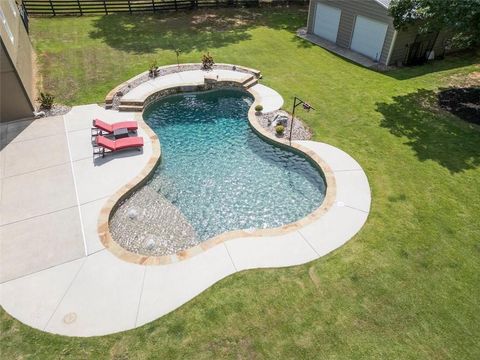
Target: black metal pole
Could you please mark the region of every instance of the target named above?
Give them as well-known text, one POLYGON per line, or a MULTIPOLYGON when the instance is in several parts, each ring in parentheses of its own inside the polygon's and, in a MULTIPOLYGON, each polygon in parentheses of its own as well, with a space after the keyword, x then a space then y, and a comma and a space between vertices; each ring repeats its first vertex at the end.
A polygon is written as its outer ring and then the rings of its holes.
POLYGON ((315 110, 313 107, 299 98, 295 96, 294 98, 294 102, 292 112, 292 117, 290 127, 289 144, 291 145, 292 138, 292 134, 294 123, 295 111, 296 107, 302 104, 304 105, 304 110, 305 108, 308 112, 311 109, 315 110))
POLYGON ((297 99, 296 95, 294 98, 294 102, 292 112, 292 117, 290 126, 289 143, 291 146, 292 134, 293 126, 294 122, 295 110, 297 105, 296 103, 297 99))

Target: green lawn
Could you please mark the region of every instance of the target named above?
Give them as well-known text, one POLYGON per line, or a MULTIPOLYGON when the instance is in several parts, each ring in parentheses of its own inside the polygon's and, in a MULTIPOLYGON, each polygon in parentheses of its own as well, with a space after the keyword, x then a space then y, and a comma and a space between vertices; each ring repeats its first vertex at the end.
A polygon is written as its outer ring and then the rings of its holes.
POLYGON ((246 271, 223 280, 178 310, 143 327, 116 335, 86 339, 55 336, 31 329, 1 312, 0 352, 4 359, 25 358, 65 358, 162 359, 181 358, 210 359, 216 358, 249 359, 259 358, 400 359, 480 359, 480 131, 453 116, 436 109, 434 91, 480 71, 480 56, 473 54, 455 57, 429 65, 382 74, 360 67, 295 37, 295 30, 306 23, 306 11, 295 8, 246 11, 235 9, 212 12, 209 16, 199 12, 158 16, 117 16, 47 19, 31 19, 32 37, 39 56, 45 89, 54 93, 59 101, 69 104, 101 102, 108 91, 119 83, 145 70, 154 59, 164 65, 175 62, 174 47, 182 49, 181 62, 198 62, 203 52, 210 51, 217 62, 236 63, 260 69, 264 76, 263 83, 276 89, 284 96, 288 110, 295 94, 308 101, 318 110, 301 114, 314 131, 314 139, 337 146, 355 157, 365 169, 371 185, 373 200, 370 217, 361 232, 344 246, 330 255, 305 265, 290 268, 246 271))

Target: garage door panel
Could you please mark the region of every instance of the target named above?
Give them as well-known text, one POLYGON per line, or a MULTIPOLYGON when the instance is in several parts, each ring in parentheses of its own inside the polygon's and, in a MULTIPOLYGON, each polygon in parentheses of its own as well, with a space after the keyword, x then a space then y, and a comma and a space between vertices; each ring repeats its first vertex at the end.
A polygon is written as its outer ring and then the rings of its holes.
POLYGON ((378 61, 381 56, 383 46, 388 28, 388 24, 361 16, 357 16, 356 19, 351 45, 351 49, 371 58, 378 61))
POLYGON ((340 9, 329 6, 319 3, 318 2, 316 6, 315 15, 314 34, 315 34, 332 42, 336 42, 340 20, 341 13, 340 9))

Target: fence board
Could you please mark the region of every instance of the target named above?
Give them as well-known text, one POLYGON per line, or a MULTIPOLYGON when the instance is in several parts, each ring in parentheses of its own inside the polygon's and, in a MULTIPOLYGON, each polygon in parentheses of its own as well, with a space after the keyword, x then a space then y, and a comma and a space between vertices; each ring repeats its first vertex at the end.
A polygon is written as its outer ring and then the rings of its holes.
MULTIPOLYGON (((120 12, 153 12, 192 9, 197 8, 211 8, 257 6, 262 2, 258 0, 179 0, 175 1, 169 0, 161 1, 163 0, 23 0, 22 3, 28 15, 48 15, 52 16, 61 15, 105 14, 120 12)), ((291 1, 285 0, 271 0, 268 4, 283 4, 290 3, 307 4, 309 0, 295 0, 291 1)))

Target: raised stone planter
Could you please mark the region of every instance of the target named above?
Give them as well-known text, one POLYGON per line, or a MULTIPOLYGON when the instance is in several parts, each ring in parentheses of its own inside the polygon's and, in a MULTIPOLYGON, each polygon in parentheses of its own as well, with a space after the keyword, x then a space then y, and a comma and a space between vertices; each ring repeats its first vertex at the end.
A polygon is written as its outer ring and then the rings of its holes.
POLYGON ((149 78, 149 71, 144 72, 122 83, 110 91, 105 98, 105 108, 110 109, 119 109, 122 111, 141 111, 143 110, 138 103, 130 103, 122 101, 122 97, 138 86, 146 82, 157 79, 160 77, 180 73, 187 71, 191 71, 200 70, 205 73, 205 82, 211 82, 219 78, 214 73, 215 70, 228 70, 252 75, 241 83, 247 88, 248 88, 256 84, 261 77, 261 72, 255 69, 229 64, 215 64, 212 70, 202 70, 202 67, 200 63, 189 63, 187 64, 173 65, 163 66, 158 68, 158 75, 155 79, 149 78))

